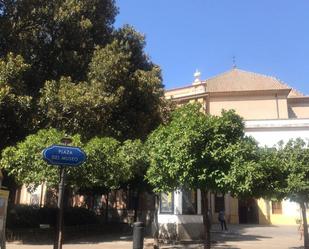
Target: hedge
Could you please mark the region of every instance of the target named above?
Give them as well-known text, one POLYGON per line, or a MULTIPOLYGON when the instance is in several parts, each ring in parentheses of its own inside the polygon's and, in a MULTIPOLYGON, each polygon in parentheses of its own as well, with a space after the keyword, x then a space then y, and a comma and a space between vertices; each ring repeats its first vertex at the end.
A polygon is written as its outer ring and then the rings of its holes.
MULTIPOLYGON (((42 224, 48 224, 52 227, 54 227, 56 223, 57 217, 57 208, 44 207, 42 208, 36 206, 20 205, 16 205, 14 206, 8 207, 8 212, 6 225, 8 229, 21 228, 38 228, 42 224)), ((93 211, 83 208, 71 207, 64 210, 64 225, 67 226, 81 225, 98 224, 99 220, 97 216, 93 211)))

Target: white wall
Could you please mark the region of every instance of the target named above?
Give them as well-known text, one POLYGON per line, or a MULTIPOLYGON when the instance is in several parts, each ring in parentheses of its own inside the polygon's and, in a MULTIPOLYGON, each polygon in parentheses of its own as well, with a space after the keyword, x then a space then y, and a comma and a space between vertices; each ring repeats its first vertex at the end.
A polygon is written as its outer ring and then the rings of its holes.
POLYGON ((246 135, 252 136, 256 139, 260 146, 273 146, 277 144, 282 139, 285 143, 290 139, 300 137, 303 139, 309 139, 309 119, 302 119, 292 120, 286 119, 288 120, 259 120, 245 121, 245 127, 246 135))

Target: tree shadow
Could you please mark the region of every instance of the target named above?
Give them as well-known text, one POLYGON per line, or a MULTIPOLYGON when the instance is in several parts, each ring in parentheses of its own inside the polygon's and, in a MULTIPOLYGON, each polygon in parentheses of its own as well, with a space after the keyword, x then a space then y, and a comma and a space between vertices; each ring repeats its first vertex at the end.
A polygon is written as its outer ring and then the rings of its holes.
MULTIPOLYGON (((64 227, 64 235, 63 239, 65 244, 96 244, 104 242, 123 241, 132 241, 132 228, 128 224, 106 223, 108 224, 90 226, 84 227, 64 227)), ((37 245, 52 245, 55 237, 55 230, 51 228, 42 230, 40 229, 33 229, 31 230, 23 229, 19 231, 20 235, 16 237, 13 241, 17 241, 22 244, 37 245)))

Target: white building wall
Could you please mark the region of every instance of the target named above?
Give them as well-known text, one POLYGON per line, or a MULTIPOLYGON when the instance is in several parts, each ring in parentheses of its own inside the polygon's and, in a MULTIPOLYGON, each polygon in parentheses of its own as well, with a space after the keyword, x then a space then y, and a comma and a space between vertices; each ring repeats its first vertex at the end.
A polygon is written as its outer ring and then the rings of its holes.
POLYGON ((273 146, 277 144, 281 140, 286 142, 290 139, 294 139, 299 137, 303 139, 309 139, 309 119, 296 119, 294 120, 289 119, 285 120, 259 120, 245 121, 245 129, 246 135, 254 137, 256 139, 260 146, 273 146))

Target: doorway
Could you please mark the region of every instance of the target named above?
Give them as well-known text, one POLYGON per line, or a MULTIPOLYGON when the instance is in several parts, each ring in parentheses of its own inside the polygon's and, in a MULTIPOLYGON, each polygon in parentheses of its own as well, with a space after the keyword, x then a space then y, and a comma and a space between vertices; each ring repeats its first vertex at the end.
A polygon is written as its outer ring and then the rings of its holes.
POLYGON ((257 202, 255 199, 251 198, 247 199, 239 199, 238 201, 238 205, 239 223, 242 224, 258 224, 259 222, 258 211, 258 207, 257 202))

